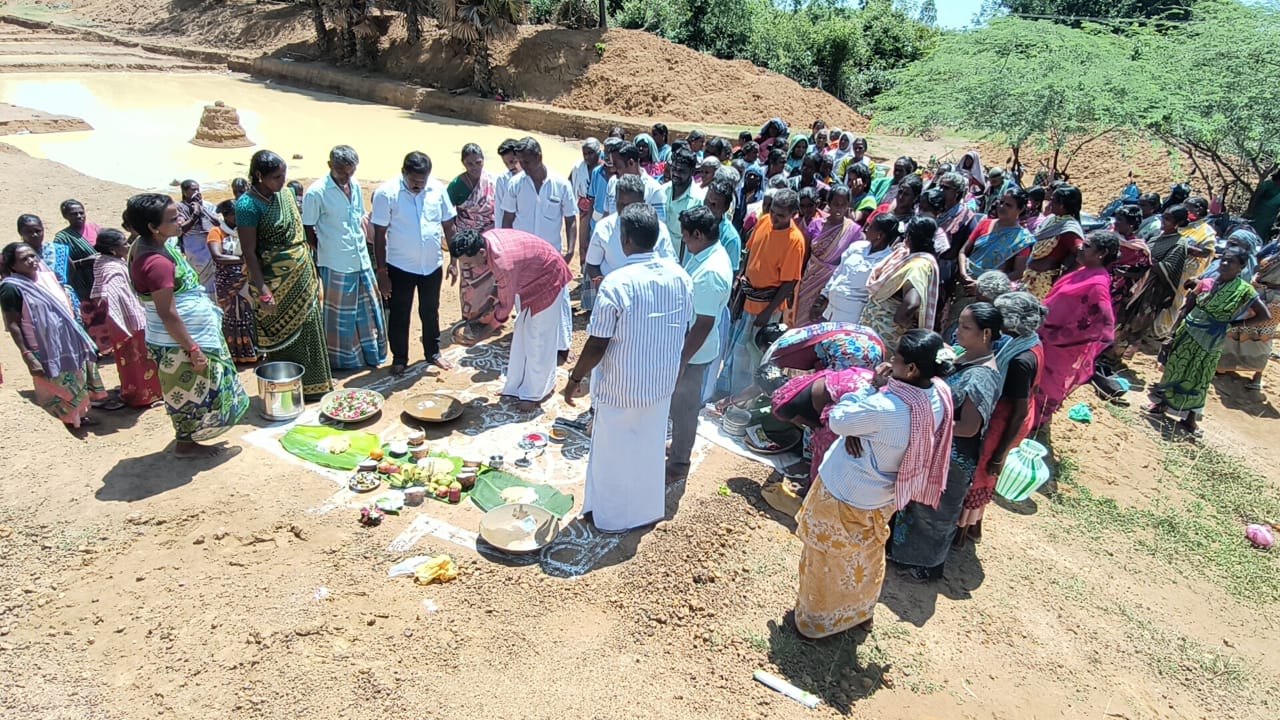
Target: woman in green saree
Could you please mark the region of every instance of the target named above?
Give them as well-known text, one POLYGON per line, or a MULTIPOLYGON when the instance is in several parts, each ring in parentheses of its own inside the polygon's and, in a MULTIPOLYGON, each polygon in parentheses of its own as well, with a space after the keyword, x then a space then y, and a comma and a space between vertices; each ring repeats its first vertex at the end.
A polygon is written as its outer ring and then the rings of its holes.
POLYGON ((1221 357, 1228 329, 1254 319, 1268 320, 1270 313, 1252 285, 1239 276, 1248 258, 1243 248, 1229 246, 1221 255, 1218 279, 1202 281, 1196 291, 1190 292, 1176 321, 1173 338, 1163 346, 1160 356, 1164 363, 1164 372, 1161 381, 1151 389, 1153 402, 1147 409, 1149 413, 1162 416, 1167 413, 1179 418, 1179 426, 1193 437, 1199 437, 1203 434, 1196 421, 1203 413, 1208 391, 1221 357))
POLYGON ((180 234, 177 205, 165 194, 140 194, 129 199, 124 218, 138 238, 130 250, 129 265, 130 281, 143 306, 146 319, 146 347, 158 365, 158 376, 166 408, 176 432, 175 456, 182 458, 205 458, 221 453, 224 448, 200 444, 226 432, 244 416, 250 401, 238 378, 237 370, 222 333, 222 313, 206 292, 197 274, 171 239, 180 234))
POLYGON ((249 170, 250 190, 239 198, 236 205, 238 235, 252 286, 257 292, 256 322, 259 348, 270 360, 296 362, 305 368, 302 379, 304 396, 317 397, 334 389, 324 331, 322 307, 317 271, 307 243, 294 194, 286 189, 286 163, 280 156, 268 150, 260 150, 252 156, 249 170))

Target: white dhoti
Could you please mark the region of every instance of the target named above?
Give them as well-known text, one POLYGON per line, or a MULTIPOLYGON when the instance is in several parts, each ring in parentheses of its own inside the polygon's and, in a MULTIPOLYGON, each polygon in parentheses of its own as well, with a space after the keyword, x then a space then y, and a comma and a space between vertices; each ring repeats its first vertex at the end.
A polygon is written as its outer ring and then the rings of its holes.
POLYGON ((519 309, 514 327, 505 383, 502 394, 529 401, 540 401, 554 390, 556 379, 557 356, 563 315, 557 303, 532 316, 528 310, 519 309))
POLYGON ((596 529, 607 532, 621 532, 661 520, 665 513, 665 445, 670 395, 647 407, 624 409, 593 402, 594 417, 586 477, 583 513, 590 512, 596 529))
POLYGON ((567 351, 571 348, 572 326, 572 319, 570 297, 567 285, 561 292, 556 304, 559 306, 560 316, 560 324, 557 351, 567 351))

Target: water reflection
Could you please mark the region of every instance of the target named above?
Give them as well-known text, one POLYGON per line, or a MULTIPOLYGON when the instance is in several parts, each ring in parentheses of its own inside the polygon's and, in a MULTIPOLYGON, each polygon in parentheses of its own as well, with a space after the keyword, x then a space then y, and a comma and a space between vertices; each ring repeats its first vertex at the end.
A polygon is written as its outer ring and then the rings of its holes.
MULTIPOLYGON (((325 173, 328 148, 344 142, 356 148, 362 158, 359 176, 365 185, 397 175, 405 152, 419 149, 431 155, 439 178, 446 182, 462 170, 459 160, 461 145, 475 141, 485 150, 488 169, 503 171, 495 149, 504 138, 531 135, 524 131, 443 118, 225 74, 130 73, 25 73, 0 75, 0 101, 49 112, 80 117, 94 127, 94 131, 5 137, 0 139, 34 156, 58 161, 88 175, 143 189, 168 190, 172 180, 191 177, 210 187, 225 187, 233 177, 244 176, 251 152, 267 146, 287 159, 298 153, 304 157, 289 160, 291 177, 317 177, 325 173), (219 99, 238 109, 244 127, 255 147, 217 150, 190 145, 204 105, 219 99)), ((577 147, 537 133, 548 164, 565 175, 582 158, 577 147)))

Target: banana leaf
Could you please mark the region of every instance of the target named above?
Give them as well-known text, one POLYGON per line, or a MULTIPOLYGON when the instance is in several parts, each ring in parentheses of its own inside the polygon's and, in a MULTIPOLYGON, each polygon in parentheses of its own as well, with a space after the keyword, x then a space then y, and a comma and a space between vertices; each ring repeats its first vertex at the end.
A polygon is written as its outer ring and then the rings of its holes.
POLYGON ((380 447, 380 439, 376 435, 366 432, 350 431, 324 426, 301 425, 291 428, 281 439, 281 443, 286 451, 302 459, 324 467, 340 470, 354 470, 360 461, 366 459, 371 451, 380 447), (346 437, 352 445, 346 452, 339 454, 332 454, 318 447, 318 443, 326 438, 339 436, 346 437))
POLYGON ((562 518, 573 509, 574 496, 562 493, 547 485, 532 483, 501 471, 489 469, 480 474, 470 496, 473 502, 485 512, 506 504, 501 495, 502 491, 511 487, 526 487, 533 488, 538 498, 532 503, 562 518))

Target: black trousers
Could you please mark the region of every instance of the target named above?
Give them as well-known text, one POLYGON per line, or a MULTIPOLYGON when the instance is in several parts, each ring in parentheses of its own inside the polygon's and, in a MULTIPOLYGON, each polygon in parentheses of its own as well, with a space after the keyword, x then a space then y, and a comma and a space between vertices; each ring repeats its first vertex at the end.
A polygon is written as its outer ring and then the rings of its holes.
POLYGON ((415 291, 418 297, 418 312, 422 328, 422 344, 425 357, 428 361, 439 353, 439 298, 443 275, 443 267, 428 275, 420 275, 402 270, 392 265, 388 265, 388 273, 392 286, 388 338, 394 364, 408 364, 409 329, 415 291))

